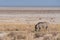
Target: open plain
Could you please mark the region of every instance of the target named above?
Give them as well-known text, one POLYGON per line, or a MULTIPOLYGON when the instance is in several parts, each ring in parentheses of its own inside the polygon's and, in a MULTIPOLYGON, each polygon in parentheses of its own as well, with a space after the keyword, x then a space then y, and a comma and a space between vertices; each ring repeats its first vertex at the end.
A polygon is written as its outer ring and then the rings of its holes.
POLYGON ((58 8, 30 8, 32 9, 24 8, 0 8, 0 40, 60 40, 60 9, 58 8), (44 22, 42 23, 47 22, 47 28, 48 26, 47 30, 45 27, 46 25, 41 24, 43 25, 41 26, 42 25, 36 26, 36 24, 40 23, 38 22, 44 22), (40 31, 35 31, 35 29, 38 30, 40 31), (38 27, 38 28, 35 28, 35 26, 38 27), (40 26, 41 28, 40 30, 39 28, 40 26), (53 11, 53 9, 54 9, 54 10, 53 11))

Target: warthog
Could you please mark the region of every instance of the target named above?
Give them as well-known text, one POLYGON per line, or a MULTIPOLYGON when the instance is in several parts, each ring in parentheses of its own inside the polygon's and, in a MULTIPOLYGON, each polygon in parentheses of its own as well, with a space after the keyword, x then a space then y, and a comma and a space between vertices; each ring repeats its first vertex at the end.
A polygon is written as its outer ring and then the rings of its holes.
POLYGON ((48 23, 46 22, 38 22, 35 26, 35 31, 39 31, 44 28, 47 30, 48 26, 48 23))

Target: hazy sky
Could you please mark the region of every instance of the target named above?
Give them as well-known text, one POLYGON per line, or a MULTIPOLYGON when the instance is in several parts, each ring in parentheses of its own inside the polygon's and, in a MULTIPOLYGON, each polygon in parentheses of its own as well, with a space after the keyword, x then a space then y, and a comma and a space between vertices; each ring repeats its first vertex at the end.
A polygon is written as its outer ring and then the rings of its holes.
POLYGON ((59 8, 60 4, 60 0, 0 0, 0 6, 58 6, 59 8))

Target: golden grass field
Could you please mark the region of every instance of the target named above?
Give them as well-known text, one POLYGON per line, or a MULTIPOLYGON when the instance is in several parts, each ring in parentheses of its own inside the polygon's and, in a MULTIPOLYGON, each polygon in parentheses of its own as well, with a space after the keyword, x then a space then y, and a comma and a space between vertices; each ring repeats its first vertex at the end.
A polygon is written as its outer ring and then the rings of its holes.
MULTIPOLYGON (((35 24, 31 23, 33 24, 27 24, 15 23, 0 23, 0 31, 34 31, 35 24)), ((60 24, 48 24, 49 28, 48 26, 48 30, 55 31, 60 31, 60 24)))
MULTIPOLYGON (((39 14, 40 11, 38 11, 36 13, 32 11, 32 13, 30 15, 29 10, 27 14, 27 11, 26 11, 26 14, 22 14, 24 12, 22 11, 22 13, 21 14, 19 14, 21 10, 20 11, 16 11, 16 13, 18 13, 18 14, 12 14, 12 13, 15 13, 14 11, 11 12, 11 11, 8 11, 8 13, 7 14, 5 13, 5 14, 0 14, 0 40, 60 40, 60 14, 39 14), (48 29, 46 30, 46 29, 42 29, 40 31, 37 32, 35 31, 35 26, 38 22, 48 22, 48 29), (8 13, 11 13, 11 14, 8 14, 8 13), (36 14, 38 12, 38 14, 36 14), (18 13, 19 12, 19 13, 18 13), (28 13, 29 13, 29 14, 28 13), (33 13, 33 14, 32 14, 33 13), (35 13, 35 14, 34 13, 35 13)), ((2 11, 2 13, 4 13, 5 11, 4 12, 2 11)), ((25 12, 25 11, 24 11, 25 12)), ((30 11, 31 12, 31 11, 30 11)), ((44 11, 45 12, 45 11, 44 11)), ((43 13, 43 12, 42 12, 43 13)))
POLYGON ((0 37, 2 37, 2 38, 0 38, 1 40, 60 40, 60 24, 48 24, 49 25, 48 30, 45 29, 41 29, 41 31, 40 32, 35 32, 34 26, 35 27, 35 24, 32 23, 32 24, 21 24, 21 23, 0 23, 0 33, 5 34, 1 36, 0 37), (4 38, 4 39, 1 39, 4 38), (3 37, 2 37, 3 36, 3 37))
MULTIPOLYGON (((20 22, 22 21, 9 22, 5 22, 7 21, 0 22, 0 35, 3 35, 1 36, 0 36, 0 40, 60 40, 60 24, 58 23, 59 24, 52 23, 48 23, 48 30, 44 29, 42 29, 38 32, 35 31, 35 25, 37 24, 37 20, 36 22, 34 21, 28 20, 32 22, 29 22, 25 21, 27 22, 24 21, 20 22), (2 33, 3 34, 1 34, 1 33, 2 33)), ((9 18, 9 20, 10 20, 10 19, 9 18)))

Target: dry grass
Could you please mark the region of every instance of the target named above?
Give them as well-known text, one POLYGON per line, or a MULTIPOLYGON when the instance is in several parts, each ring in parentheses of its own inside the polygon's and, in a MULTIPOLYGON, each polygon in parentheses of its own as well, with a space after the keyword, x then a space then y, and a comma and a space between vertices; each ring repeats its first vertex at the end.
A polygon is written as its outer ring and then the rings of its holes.
MULTIPOLYGON (((24 23, 26 24, 16 23, 0 23, 0 31, 34 31, 35 24, 31 23, 33 24, 28 24, 24 23)), ((47 24, 49 25, 48 30, 49 31, 60 31, 60 24, 47 24)), ((43 30, 45 30, 44 28, 43 30)))
POLYGON ((43 29, 39 32, 35 32, 34 30, 35 24, 31 23, 33 24, 27 24, 15 23, 0 23, 0 31, 3 32, 3 31, 7 34, 3 35, 5 36, 0 39, 3 40, 60 40, 60 24, 49 24, 48 30, 43 29), (3 38, 5 39, 2 39, 3 38))
POLYGON ((0 39, 3 40, 60 40, 60 32, 49 32, 51 33, 47 32, 48 33, 44 32, 46 33, 37 32, 39 33, 35 32, 37 33, 33 32, 35 33, 30 32, 30 33, 24 31, 20 32, 22 31, 5 31, 7 32, 2 32, 3 36, 0 36, 0 39), (4 33, 6 34, 3 34, 4 33))
POLYGON ((26 24, 14 23, 1 23, 0 26, 0 31, 24 31, 31 30, 29 31, 34 30, 34 24, 30 25, 31 24, 26 24))

